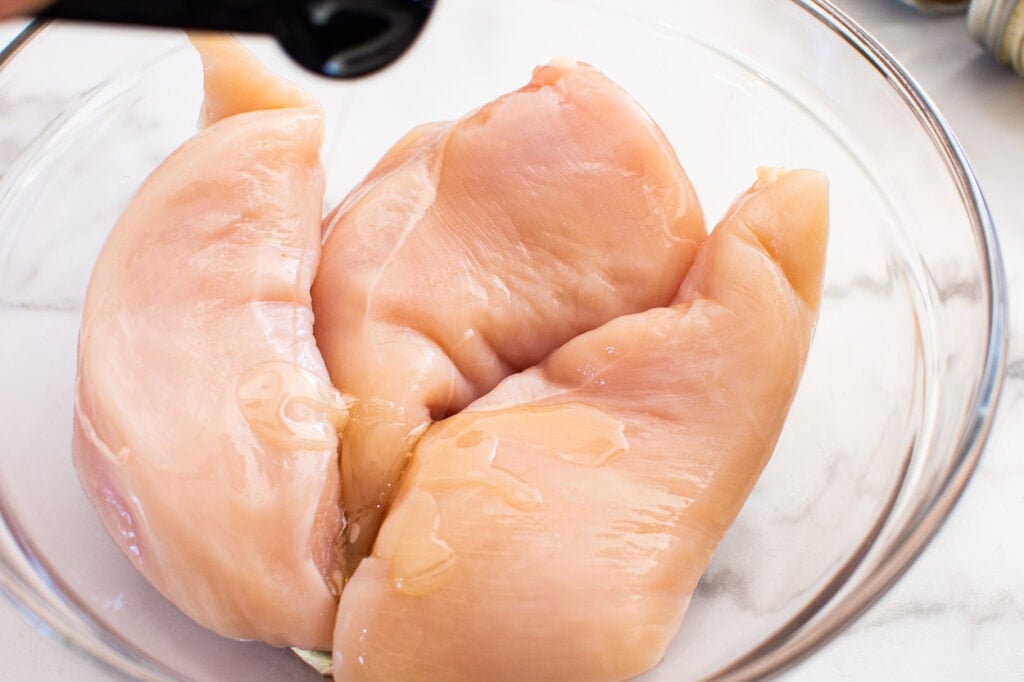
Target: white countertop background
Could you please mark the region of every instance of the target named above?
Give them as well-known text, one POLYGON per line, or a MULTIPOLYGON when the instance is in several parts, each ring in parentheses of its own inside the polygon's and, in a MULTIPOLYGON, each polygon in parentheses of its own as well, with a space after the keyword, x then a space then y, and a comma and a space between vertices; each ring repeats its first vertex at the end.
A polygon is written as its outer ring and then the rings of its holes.
MULTIPOLYGON (((787 680, 1024 680, 1024 486, 1024 460, 1020 446, 1024 438, 1024 342, 1020 327, 1024 303, 1024 80, 996 64, 968 39, 964 16, 924 17, 892 0, 834 0, 839 5, 890 50, 932 98, 962 144, 986 195, 1001 241, 1010 293, 1010 341, 1005 382, 993 432, 975 475, 945 526, 920 558, 890 592, 838 638, 782 677, 787 680)), ((34 681, 67 680, 97 682, 110 677, 38 630, 14 606, 0 597, 0 681, 34 681)), ((24 22, 0 22, 0 44, 7 44, 24 22)))

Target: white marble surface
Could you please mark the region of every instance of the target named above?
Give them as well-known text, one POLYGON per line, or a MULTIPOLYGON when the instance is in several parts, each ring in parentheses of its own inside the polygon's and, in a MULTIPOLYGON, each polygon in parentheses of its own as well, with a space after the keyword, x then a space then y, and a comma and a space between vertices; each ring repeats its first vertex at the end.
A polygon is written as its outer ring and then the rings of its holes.
MULTIPOLYGON (((1020 342, 1018 300, 1024 300, 1024 80, 994 64, 968 40, 963 16, 925 18, 891 0, 836 0, 838 4, 890 49, 931 96, 961 141, 986 193, 1001 239, 1010 289, 1010 343, 1006 382, 995 426, 977 473, 944 528, 910 571, 882 600, 832 643, 783 677, 792 680, 1015 680, 1024 678, 1024 546, 1019 529, 1024 513, 1024 462, 1016 446, 1023 435, 1020 418, 1024 409, 1024 349, 1020 342)), ((0 599, 0 680, 105 680, 110 678, 44 635, 8 603, 0 599)), ((0 43, 6 43, 17 29, 17 22, 0 23, 0 43)))

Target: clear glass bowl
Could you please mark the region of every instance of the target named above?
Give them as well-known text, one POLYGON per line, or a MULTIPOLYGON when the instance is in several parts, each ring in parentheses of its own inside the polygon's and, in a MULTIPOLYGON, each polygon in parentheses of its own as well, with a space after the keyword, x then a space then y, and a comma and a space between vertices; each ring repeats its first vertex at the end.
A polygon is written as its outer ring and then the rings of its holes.
MULTIPOLYGON (((981 194, 956 142, 915 84, 876 43, 830 5, 810 1, 738 0, 728 3, 608 0, 441 0, 426 34, 402 62, 375 78, 357 83, 327 82, 298 72, 265 40, 251 43, 274 67, 308 86, 330 112, 327 142, 328 204, 336 202, 402 132, 421 122, 454 117, 526 81, 532 66, 566 54, 595 64, 632 93, 664 128, 694 182, 712 222, 762 165, 806 166, 824 170, 832 180, 833 227, 821 317, 805 376, 775 456, 707 572, 667 658, 644 681, 760 675, 784 669, 826 642, 897 579, 933 535, 966 484, 988 432, 1001 375, 1005 340, 1005 290, 996 240, 981 194)), ((50 631, 117 671, 144 679, 317 679, 291 655, 264 646, 225 640, 191 624, 139 577, 107 536, 78 485, 69 452, 77 327, 88 275, 107 231, 145 175, 193 131, 201 97, 200 66, 181 33, 35 25, 1 56, 0 72, 0 304, 0 584, 50 631)))

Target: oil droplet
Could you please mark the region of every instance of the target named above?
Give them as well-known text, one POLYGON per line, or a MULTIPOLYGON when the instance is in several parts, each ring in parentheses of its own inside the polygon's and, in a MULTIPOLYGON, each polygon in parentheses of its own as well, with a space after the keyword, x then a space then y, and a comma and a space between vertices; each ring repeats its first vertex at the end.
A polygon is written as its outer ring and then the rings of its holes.
POLYGON ((345 583, 345 577, 341 570, 335 569, 330 574, 327 582, 330 592, 336 597, 340 597, 342 591, 345 583))
POLYGON ((489 412, 464 412, 441 428, 436 439, 430 443, 430 452, 420 452, 420 484, 427 488, 440 489, 480 485, 495 492, 509 505, 522 511, 535 511, 544 503, 540 490, 512 473, 495 466, 494 461, 503 443, 515 443, 516 449, 526 449, 544 456, 554 456, 578 466, 599 467, 606 465, 629 449, 622 422, 595 408, 577 403, 539 405, 489 412))
POLYGON ((623 423, 599 409, 578 403, 524 407, 528 420, 532 443, 558 457, 576 465, 594 468, 604 466, 629 450, 629 443, 625 436, 623 423))
POLYGON ((602 467, 629 450, 629 443, 625 436, 623 422, 598 409, 579 402, 553 405, 535 405, 493 412, 464 413, 460 416, 473 420, 467 428, 461 428, 454 438, 456 447, 472 447, 471 442, 486 440, 495 441, 510 440, 581 466, 602 467))
POLYGON ((419 482, 425 487, 439 489, 469 486, 480 486, 496 492, 509 505, 522 511, 532 511, 538 509, 543 501, 540 491, 511 473, 492 466, 500 440, 484 430, 472 430, 458 433, 452 440, 444 439, 435 443, 436 451, 423 458, 419 482))
POLYGON ((339 391, 311 372, 290 361, 267 361, 254 366, 240 376, 237 389, 237 401, 242 414, 256 434, 278 446, 295 450, 304 449, 314 450, 333 449, 337 447, 337 433, 348 420, 348 403, 339 391))
POLYGON ((377 540, 374 555, 390 563, 390 577, 393 587, 401 593, 413 596, 426 595, 441 587, 451 575, 455 565, 455 554, 451 547, 438 536, 440 516, 436 501, 430 493, 422 490, 411 490, 393 509, 377 540))
POLYGON ((484 437, 484 432, 477 430, 467 432, 463 433, 455 439, 455 446, 461 448, 472 448, 480 445, 484 437))

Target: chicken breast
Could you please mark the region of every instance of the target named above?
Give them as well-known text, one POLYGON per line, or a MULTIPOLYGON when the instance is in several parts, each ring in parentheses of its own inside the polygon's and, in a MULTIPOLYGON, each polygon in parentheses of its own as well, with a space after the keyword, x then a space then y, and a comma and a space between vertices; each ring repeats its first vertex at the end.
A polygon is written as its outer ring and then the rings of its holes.
POLYGON ((511 377, 457 415, 432 426, 420 440, 370 557, 363 560, 341 596, 334 642, 334 675, 342 680, 623 680, 657 665, 676 631, 696 583, 773 451, 804 365, 819 305, 827 227, 827 185, 823 177, 811 171, 764 171, 749 191, 738 199, 703 247, 671 305, 621 317, 567 342, 537 367, 511 377))
POLYGON ((323 179, 318 156, 323 126, 321 110, 299 90, 271 75, 232 39, 196 38, 206 76, 205 129, 178 149, 147 179, 113 229, 95 267, 86 298, 80 337, 73 452, 83 486, 121 549, 154 586, 197 622, 227 636, 315 648, 329 648, 336 607, 335 543, 341 528, 336 434, 347 416, 345 400, 332 386, 314 339, 310 289, 320 255, 323 179))
POLYGON ((342 498, 349 525, 343 561, 348 575, 369 550, 411 448, 430 422, 457 412, 510 374, 536 364, 562 343, 613 318, 669 302, 705 236, 703 218, 692 187, 664 135, 630 97, 595 69, 567 59, 536 69, 529 84, 454 122, 421 126, 402 139, 326 220, 323 260, 313 288, 316 335, 335 385, 356 398, 342 444, 342 498))

